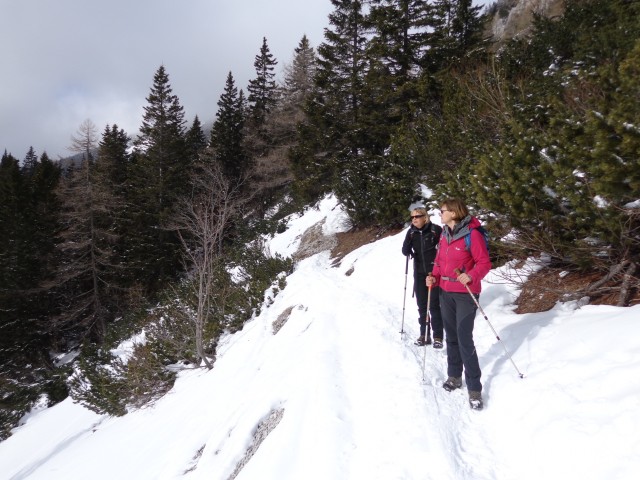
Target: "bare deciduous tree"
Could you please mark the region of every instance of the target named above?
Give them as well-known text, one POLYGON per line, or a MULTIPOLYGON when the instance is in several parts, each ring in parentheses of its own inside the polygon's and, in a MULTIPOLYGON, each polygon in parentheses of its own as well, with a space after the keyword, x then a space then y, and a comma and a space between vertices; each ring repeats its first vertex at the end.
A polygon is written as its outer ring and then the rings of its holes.
POLYGON ((218 297, 214 291, 216 284, 216 273, 222 261, 222 247, 225 233, 230 221, 240 210, 245 201, 240 195, 242 183, 231 183, 223 173, 220 165, 213 160, 200 168, 193 182, 193 194, 178 203, 178 208, 170 227, 177 232, 183 246, 185 263, 189 265, 193 273, 197 302, 197 306, 194 319, 195 329, 196 353, 209 369, 213 367, 205 353, 203 337, 205 326, 209 320, 211 303, 218 297))
POLYGON ((46 286, 57 289, 65 304, 65 310, 53 318, 50 327, 54 329, 75 330, 82 337, 88 335, 98 342, 102 341, 106 334, 106 324, 109 316, 108 307, 109 274, 114 269, 111 245, 116 237, 111 228, 111 218, 116 202, 108 184, 96 174, 94 155, 98 146, 98 131, 91 120, 85 120, 78 129, 77 134, 71 137, 72 143, 68 150, 82 155, 79 165, 71 165, 57 189, 62 205, 61 215, 63 227, 59 234, 58 249, 62 257, 55 276, 46 286))

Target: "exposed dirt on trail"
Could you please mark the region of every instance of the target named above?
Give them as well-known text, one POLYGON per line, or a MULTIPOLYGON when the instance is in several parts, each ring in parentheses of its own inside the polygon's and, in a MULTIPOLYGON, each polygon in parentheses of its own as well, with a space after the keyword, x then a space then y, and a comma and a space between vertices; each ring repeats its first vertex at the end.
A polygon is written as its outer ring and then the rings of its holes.
MULTIPOLYGON (((546 267, 532 274, 523 285, 521 292, 515 303, 517 307, 515 312, 520 314, 541 312, 549 310, 558 302, 577 291, 586 289, 588 285, 597 281, 601 275, 597 273, 588 274, 575 272, 566 272, 559 268, 546 267)), ((337 233, 331 253, 334 266, 338 266, 345 256, 356 249, 364 245, 394 234, 398 233, 401 229, 383 230, 373 227, 368 228, 354 229, 347 232, 337 233)), ((616 305, 618 298, 618 289, 613 288, 608 293, 591 296, 589 304, 597 305, 601 304, 616 305)), ((630 305, 640 304, 640 291, 635 291, 630 300, 630 305)))
POLYGON ((373 242, 394 234, 398 233, 401 229, 390 229, 384 230, 374 227, 368 227, 370 228, 353 229, 347 232, 343 232, 336 235, 337 243, 331 251, 331 256, 334 266, 338 266, 344 257, 351 252, 362 246, 373 242))

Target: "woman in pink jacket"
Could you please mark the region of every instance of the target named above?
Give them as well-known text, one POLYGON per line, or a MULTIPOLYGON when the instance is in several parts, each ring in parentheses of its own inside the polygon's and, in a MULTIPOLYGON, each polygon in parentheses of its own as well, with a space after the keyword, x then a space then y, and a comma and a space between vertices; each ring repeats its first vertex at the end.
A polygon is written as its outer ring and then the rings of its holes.
POLYGON ((473 337, 473 330, 477 307, 465 286, 478 298, 481 291, 481 281, 492 267, 483 233, 477 230, 481 223, 476 218, 471 216, 465 204, 460 199, 448 199, 441 204, 441 219, 444 226, 434 265, 433 275, 427 278, 427 286, 436 285, 441 288, 440 304, 447 344, 448 378, 443 385, 444 390, 451 391, 461 387, 463 368, 471 409, 482 409, 483 405, 482 397, 481 372, 473 337))

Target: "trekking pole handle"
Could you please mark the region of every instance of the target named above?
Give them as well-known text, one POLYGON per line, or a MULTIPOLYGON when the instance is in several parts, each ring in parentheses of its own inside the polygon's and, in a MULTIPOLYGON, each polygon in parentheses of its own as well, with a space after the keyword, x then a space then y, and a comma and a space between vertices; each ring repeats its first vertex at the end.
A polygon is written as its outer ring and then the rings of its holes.
MULTIPOLYGON (((468 285, 469 284, 464 284, 464 285, 468 292, 471 296, 478 309, 479 309, 484 318, 489 322, 489 326, 490 326, 497 339, 500 340, 500 339, 497 333, 489 321, 488 318, 479 303, 476 297, 473 293, 468 285)), ((455 270, 454 268, 454 273, 458 276, 462 273, 460 269, 456 268, 455 270)))
MULTIPOLYGON (((465 272, 462 272, 459 268, 455 268, 457 269, 454 269, 454 274, 455 272, 456 276, 460 276, 460 275, 465 272)), ((467 286, 466 284, 463 285, 467 286)))

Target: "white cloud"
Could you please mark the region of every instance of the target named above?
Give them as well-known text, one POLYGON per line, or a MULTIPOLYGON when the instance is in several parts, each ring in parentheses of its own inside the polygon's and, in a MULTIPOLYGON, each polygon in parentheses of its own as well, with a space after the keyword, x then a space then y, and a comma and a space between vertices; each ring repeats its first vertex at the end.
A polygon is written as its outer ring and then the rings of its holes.
POLYGON ((0 57, 3 63, 3 74, 0 78, 0 148, 21 159, 32 145, 40 155, 45 149, 53 159, 67 154, 68 139, 87 117, 99 126, 116 123, 133 136, 142 121, 141 113, 158 67, 165 64, 175 94, 179 97, 189 122, 197 114, 203 122, 213 120, 227 74, 231 70, 239 87, 243 89, 255 73, 253 62, 266 36, 271 52, 281 65, 289 61, 302 36, 306 33, 315 48, 322 41, 328 13, 333 9, 329 0, 242 0, 148 0, 100 2, 81 0, 0 0, 3 23, 0 33, 0 57))

